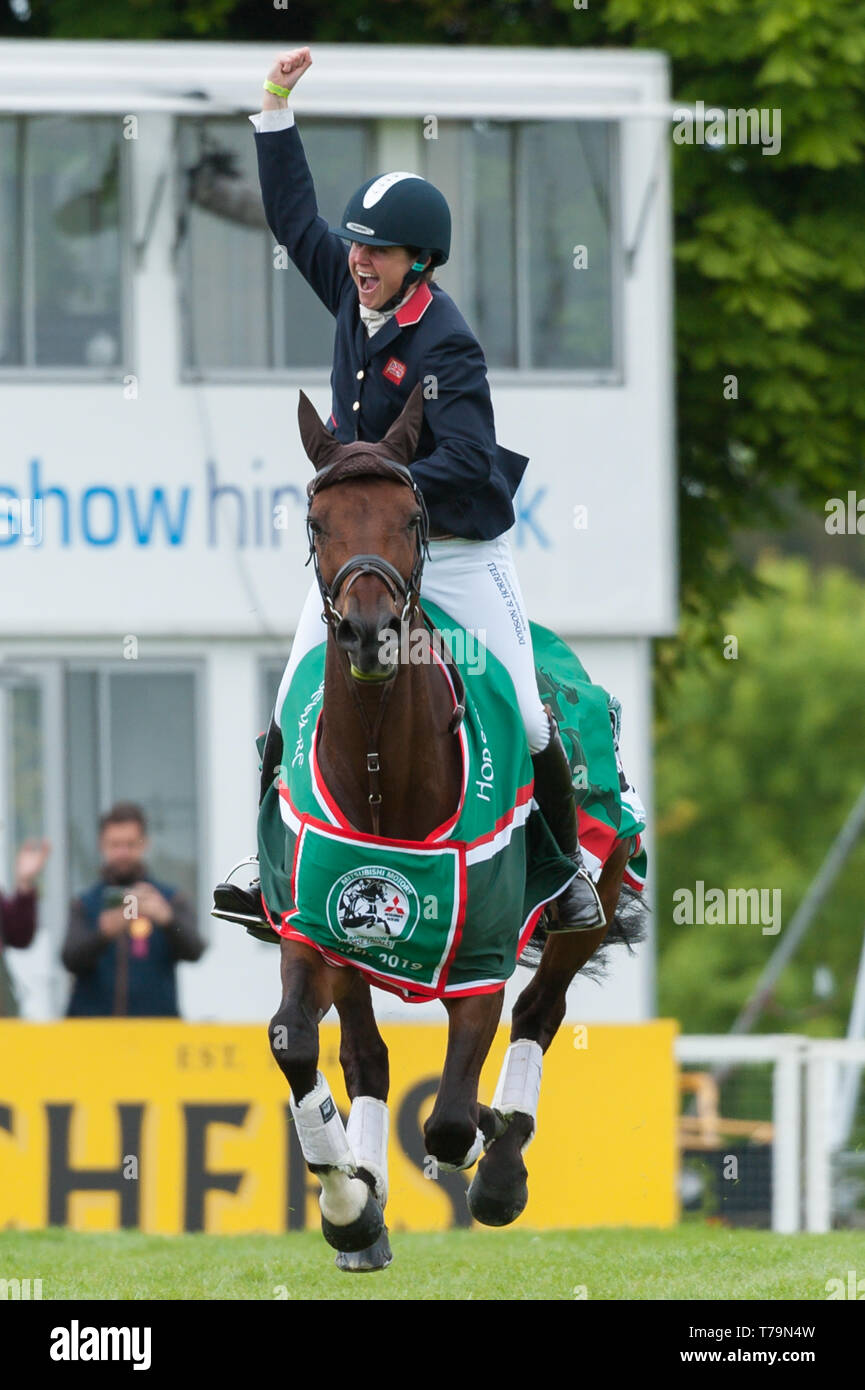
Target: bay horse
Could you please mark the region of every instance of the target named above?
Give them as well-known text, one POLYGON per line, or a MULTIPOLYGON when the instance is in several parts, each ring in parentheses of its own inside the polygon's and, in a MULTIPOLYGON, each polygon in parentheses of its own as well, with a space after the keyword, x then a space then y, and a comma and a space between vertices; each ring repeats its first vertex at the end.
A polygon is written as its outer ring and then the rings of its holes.
MULTIPOLYGON (((319 774, 346 822, 358 832, 404 842, 420 842, 452 818, 460 797, 462 769, 452 682, 439 660, 391 662, 383 656, 383 638, 407 625, 412 638, 425 631, 419 596, 428 535, 427 511, 409 469, 423 420, 420 384, 381 442, 342 445, 326 430, 305 394, 300 392, 299 421, 304 447, 317 472, 308 487, 307 532, 327 625, 323 694, 315 754, 319 774)), ((383 1268, 392 1260, 383 1215, 387 1197, 388 1053, 374 1016, 369 980, 360 967, 333 964, 319 948, 280 930, 282 999, 268 1029, 272 1053, 291 1089, 291 1107, 305 1161, 319 1179, 322 1232, 346 1272, 383 1268), (352 1109, 345 1127, 319 1068, 319 1021, 335 1005, 341 1028, 340 1060, 352 1109)), ((497 1226, 513 1222, 529 1200, 523 1152, 534 1133, 543 1056, 564 1017, 566 987, 605 940, 606 927, 549 936, 537 971, 516 1002, 508 1050, 492 1106, 478 1103, 479 1078, 500 1021, 504 988, 441 998, 448 1015, 447 1056, 432 1111, 424 1126, 425 1147, 438 1172, 460 1171, 481 1162, 466 1195, 470 1211, 480 1223, 497 1226)), ((617 843, 604 866, 598 887, 608 924, 613 921, 631 840, 617 843)), ((266 743, 263 755, 263 781, 275 762, 266 743)))

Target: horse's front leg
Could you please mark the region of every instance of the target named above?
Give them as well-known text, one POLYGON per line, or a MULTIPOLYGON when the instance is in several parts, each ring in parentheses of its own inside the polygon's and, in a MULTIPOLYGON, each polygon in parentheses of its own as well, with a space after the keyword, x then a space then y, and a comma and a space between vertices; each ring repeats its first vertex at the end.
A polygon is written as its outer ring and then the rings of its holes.
MULTIPOLYGON (((388 1151, 389 1117, 387 1102, 389 1083, 388 1051, 375 1020, 369 985, 359 972, 344 969, 337 979, 334 999, 341 1025, 340 1061, 351 1106, 346 1131, 360 1174, 373 1181, 376 1198, 384 1211, 388 1194, 388 1151)), ((386 1227, 370 1247, 352 1253, 344 1252, 337 1256, 337 1267, 345 1272, 369 1272, 387 1267, 393 1259, 386 1227)))
POLYGON ((503 989, 496 992, 443 1001, 448 1013, 448 1039, 445 1063, 433 1110, 424 1127, 424 1135, 427 1153, 443 1171, 456 1171, 470 1167, 482 1152, 484 1137, 478 1125, 478 1088, 481 1070, 488 1054, 500 1017, 504 993, 503 989))
POLYGON ((383 1212, 371 1189, 373 1184, 358 1175, 358 1166, 326 1078, 318 1071, 319 1045, 319 1023, 333 1000, 333 972, 316 951, 299 943, 283 940, 281 946, 282 1001, 268 1028, 272 1052, 291 1089, 291 1110, 304 1159, 321 1183, 322 1230, 326 1240, 338 1251, 357 1251, 371 1246, 383 1230, 383 1212))

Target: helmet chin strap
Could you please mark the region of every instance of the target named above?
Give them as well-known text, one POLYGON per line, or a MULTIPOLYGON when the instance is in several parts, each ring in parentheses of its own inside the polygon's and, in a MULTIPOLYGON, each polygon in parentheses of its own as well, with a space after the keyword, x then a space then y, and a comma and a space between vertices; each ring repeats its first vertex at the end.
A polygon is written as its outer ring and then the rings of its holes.
POLYGON ((425 258, 431 259, 432 253, 426 250, 421 250, 418 260, 414 261, 404 276, 400 286, 394 295, 390 299, 380 306, 378 312, 387 312, 396 306, 405 295, 409 287, 420 279, 422 273, 431 266, 425 264, 425 258))

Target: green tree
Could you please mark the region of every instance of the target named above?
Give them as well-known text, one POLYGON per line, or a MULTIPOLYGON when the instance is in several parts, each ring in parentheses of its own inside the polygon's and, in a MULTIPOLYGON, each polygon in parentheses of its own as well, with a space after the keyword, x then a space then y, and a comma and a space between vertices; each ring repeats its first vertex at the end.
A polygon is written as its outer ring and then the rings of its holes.
MULTIPOLYGON (((659 724, 656 748, 656 920, 659 942, 659 1012, 679 1018, 683 1031, 726 1031, 751 991, 780 935, 764 934, 760 925, 674 924, 674 894, 702 880, 706 887, 781 890, 782 933, 865 782, 865 753, 862 740, 862 692, 865 687, 865 584, 841 570, 828 569, 816 577, 803 560, 767 558, 758 567, 758 580, 767 588, 762 598, 743 597, 726 613, 725 632, 737 642, 738 656, 721 662, 721 670, 692 668, 681 672, 674 700, 659 724)), ((854 851, 834 890, 782 978, 760 1026, 764 1030, 836 1035, 845 1030, 865 923, 865 841, 854 851), (828 965, 838 988, 823 1002, 813 995, 814 969, 828 965)))
POLYGON ((679 662, 699 639, 718 650, 719 617, 733 593, 755 587, 737 554, 734 539, 739 528, 785 525, 778 494, 822 513, 827 499, 861 482, 865 401, 859 387, 862 370, 865 273, 863 240, 865 109, 865 7, 860 0, 842 0, 828 9, 812 0, 610 0, 606 13, 612 29, 634 44, 650 43, 672 55, 675 97, 730 109, 764 107, 781 111, 782 145, 777 156, 765 156, 759 145, 678 146, 675 158, 675 208, 678 407, 682 597, 690 643, 660 644, 660 667, 679 662), (738 377, 738 400, 724 399, 723 380, 728 373, 738 377))

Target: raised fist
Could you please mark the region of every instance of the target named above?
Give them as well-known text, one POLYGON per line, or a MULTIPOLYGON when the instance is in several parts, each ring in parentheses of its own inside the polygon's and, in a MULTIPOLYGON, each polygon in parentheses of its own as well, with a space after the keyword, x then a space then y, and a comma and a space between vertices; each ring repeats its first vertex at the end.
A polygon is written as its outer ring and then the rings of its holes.
POLYGON ((305 47, 295 50, 281 53, 267 74, 267 80, 287 88, 293 88, 309 67, 312 61, 309 48, 305 47))

